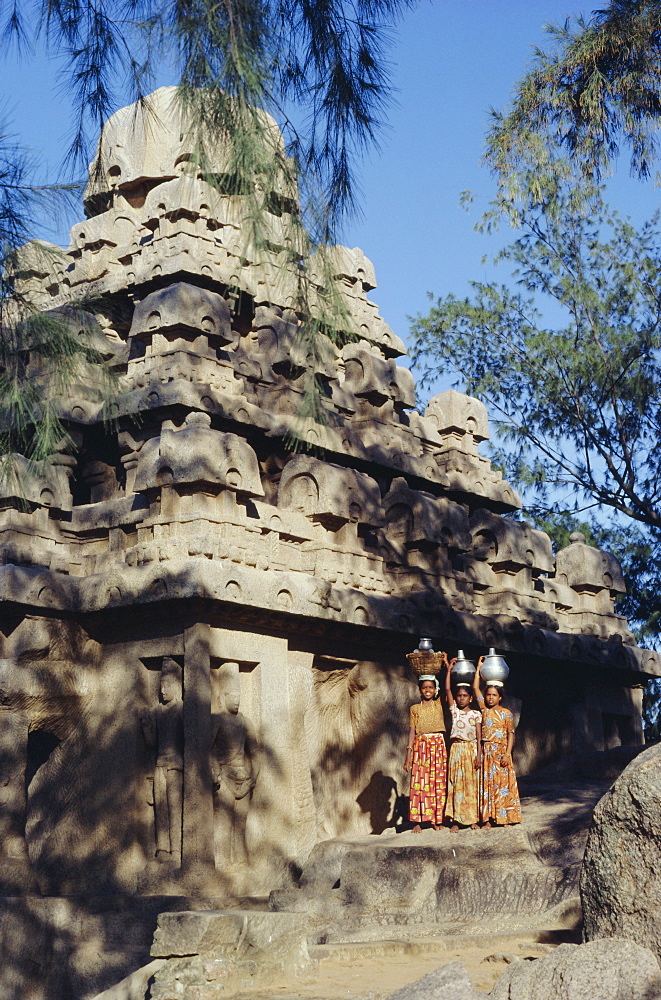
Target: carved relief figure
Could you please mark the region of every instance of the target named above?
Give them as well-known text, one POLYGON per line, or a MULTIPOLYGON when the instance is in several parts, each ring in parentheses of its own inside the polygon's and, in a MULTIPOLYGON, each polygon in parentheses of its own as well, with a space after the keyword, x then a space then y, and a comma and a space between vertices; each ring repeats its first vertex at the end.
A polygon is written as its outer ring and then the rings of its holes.
POLYGON ((154 710, 142 713, 141 718, 145 740, 148 746, 156 751, 153 792, 155 821, 156 858, 161 861, 181 862, 182 827, 183 765, 183 724, 182 677, 181 668, 175 660, 165 657, 162 664, 160 683, 160 701, 154 710))
POLYGON ((218 847, 219 862, 242 864, 247 863, 246 825, 253 791, 258 777, 260 767, 258 743, 251 723, 240 712, 239 663, 225 663, 222 668, 221 710, 216 719, 216 729, 212 752, 212 764, 215 794, 216 840, 218 847))
POLYGON ((312 703, 308 711, 308 723, 314 736, 311 749, 312 779, 317 817, 317 835, 320 840, 361 833, 379 832, 397 821, 401 785, 399 751, 403 731, 402 718, 411 701, 410 680, 399 668, 366 661, 342 666, 340 661, 318 657, 313 668, 312 703))

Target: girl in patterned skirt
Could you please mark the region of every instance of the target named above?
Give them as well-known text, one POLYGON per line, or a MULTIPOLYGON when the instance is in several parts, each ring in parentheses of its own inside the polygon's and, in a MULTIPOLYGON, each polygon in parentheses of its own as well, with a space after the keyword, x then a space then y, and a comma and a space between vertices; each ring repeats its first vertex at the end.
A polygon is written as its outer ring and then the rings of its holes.
POLYGON ((432 675, 421 675, 419 679, 421 702, 410 707, 410 726, 405 768, 411 774, 410 791, 409 818, 414 823, 413 832, 420 833, 423 823, 430 823, 434 830, 440 829, 444 818, 446 794, 447 759, 444 735, 445 722, 441 700, 438 696, 439 686, 436 677, 432 675))
POLYGON ((460 826, 477 829, 479 818, 479 773, 481 765, 481 712, 471 708, 472 693, 469 684, 457 683, 454 696, 451 687, 451 667, 455 660, 446 665, 446 697, 452 717, 452 723, 448 771, 448 785, 446 814, 452 821, 451 832, 457 832, 460 826))
POLYGON ((514 720, 511 712, 502 706, 502 682, 487 683, 483 698, 479 685, 479 673, 484 657, 480 657, 473 684, 475 698, 482 711, 482 745, 483 757, 480 802, 480 810, 483 826, 488 828, 494 825, 509 825, 521 822, 521 811, 517 782, 512 760, 512 752, 514 741, 514 720))

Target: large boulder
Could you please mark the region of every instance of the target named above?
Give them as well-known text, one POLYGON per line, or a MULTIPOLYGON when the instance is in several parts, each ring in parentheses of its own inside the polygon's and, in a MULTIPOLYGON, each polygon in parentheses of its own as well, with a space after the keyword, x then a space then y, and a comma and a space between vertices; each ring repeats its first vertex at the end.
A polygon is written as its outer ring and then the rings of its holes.
POLYGON ((582 945, 564 944, 540 959, 515 962, 500 976, 489 995, 494 1000, 658 1000, 661 996, 661 971, 654 955, 646 948, 625 939, 596 940, 582 945))
POLYGON ((485 995, 474 990, 467 972, 462 963, 457 961, 448 964, 433 970, 420 979, 401 988, 388 996, 386 1000, 480 1000, 485 995))
POLYGON ((656 745, 641 754, 630 763, 597 805, 588 839, 580 880, 580 887, 586 940, 617 936, 625 937, 649 948, 661 959, 661 745, 656 745))

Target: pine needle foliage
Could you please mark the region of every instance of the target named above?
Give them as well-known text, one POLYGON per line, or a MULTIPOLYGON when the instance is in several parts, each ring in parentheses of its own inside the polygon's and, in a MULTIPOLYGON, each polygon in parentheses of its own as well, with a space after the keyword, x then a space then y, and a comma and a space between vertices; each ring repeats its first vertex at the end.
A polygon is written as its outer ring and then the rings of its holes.
POLYGON ((623 147, 629 150, 632 173, 648 178, 658 155, 658 126, 661 113, 661 0, 612 0, 605 8, 594 11, 590 18, 580 17, 547 27, 552 43, 550 52, 536 49, 531 69, 517 84, 512 104, 506 113, 492 112, 493 122, 488 138, 486 158, 504 183, 512 168, 517 169, 532 157, 541 137, 570 156, 584 175, 598 180, 623 147))
MULTIPOLYGON (((115 385, 113 375, 101 362, 101 355, 93 349, 82 329, 84 324, 57 314, 40 313, 16 289, 15 278, 19 267, 17 250, 30 236, 30 223, 35 216, 47 212, 57 216, 80 190, 76 184, 42 185, 34 181, 36 166, 33 160, 7 130, 0 131, 0 477, 11 480, 14 469, 9 457, 17 452, 30 462, 39 463, 58 450, 71 448, 72 443, 60 417, 62 398, 76 379, 89 375, 89 365, 98 370, 98 381, 106 390, 115 385), (40 361, 29 364, 30 353, 36 353, 40 361)), ((52 245, 36 242, 31 247, 32 265, 47 272, 56 261, 59 251, 52 245)), ((19 493, 21 484, 14 483, 19 493)))
POLYGON ((38 0, 26 9, 26 5, 4 0, 0 5, 5 36, 24 44, 40 32, 51 54, 64 57, 62 88, 71 99, 73 131, 69 154, 74 163, 83 164, 89 159, 90 143, 119 103, 144 99, 153 83, 153 66, 169 66, 185 100, 204 88, 205 120, 223 129, 228 119, 228 100, 232 101, 238 117, 250 122, 252 105, 271 112, 285 130, 290 155, 295 154, 301 171, 309 170, 321 187, 330 219, 356 206, 354 154, 376 142, 392 95, 386 51, 394 25, 414 0, 229 0, 190 0, 172 3, 155 0, 38 0))

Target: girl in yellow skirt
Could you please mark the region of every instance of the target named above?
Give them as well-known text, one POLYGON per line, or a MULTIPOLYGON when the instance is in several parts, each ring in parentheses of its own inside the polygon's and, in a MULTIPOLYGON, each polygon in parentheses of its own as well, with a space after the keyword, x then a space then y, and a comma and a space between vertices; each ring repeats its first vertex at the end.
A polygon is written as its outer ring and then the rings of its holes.
POLYGON ((446 813, 451 822, 450 831, 457 832, 460 826, 477 829, 479 818, 479 774, 482 756, 481 745, 481 712, 471 708, 471 695, 470 684, 458 683, 453 696, 451 684, 451 668, 453 661, 446 668, 445 691, 452 718, 448 772, 448 785, 446 813))
POLYGON ((434 675, 421 675, 419 679, 421 702, 410 707, 410 726, 405 768, 411 774, 410 789, 409 818, 414 824, 412 833, 420 833, 423 823, 430 823, 434 830, 440 829, 444 818, 446 794, 447 758, 444 735, 445 722, 438 682, 434 675))
POLYGON ((501 682, 487 682, 483 698, 479 685, 479 673, 484 657, 480 657, 473 684, 475 698, 482 711, 482 736, 483 758, 480 805, 481 819, 484 827, 511 825, 521 822, 521 809, 517 782, 512 759, 515 726, 512 713, 501 704, 503 690, 501 682))

